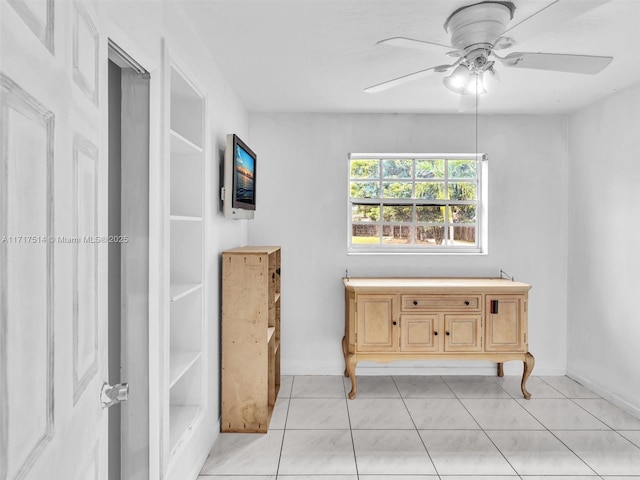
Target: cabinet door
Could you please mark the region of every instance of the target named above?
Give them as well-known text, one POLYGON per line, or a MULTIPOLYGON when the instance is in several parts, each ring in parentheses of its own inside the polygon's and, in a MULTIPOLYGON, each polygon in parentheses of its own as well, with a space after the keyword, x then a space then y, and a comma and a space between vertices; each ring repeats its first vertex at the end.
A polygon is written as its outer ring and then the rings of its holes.
POLYGON ((497 352, 509 351, 518 352, 526 351, 525 342, 525 338, 526 332, 523 331, 524 308, 525 300, 524 296, 518 295, 487 295, 485 304, 486 318, 486 351, 497 352))
POLYGON ((432 314, 430 315, 402 315, 400 319, 401 330, 400 333, 400 347, 401 351, 432 352, 439 351, 439 340, 438 321, 438 314, 432 314))
POLYGON ((481 315, 469 315, 445 314, 445 327, 444 350, 448 352, 475 352, 482 351, 481 315))
POLYGON ((393 322, 397 323, 396 310, 396 295, 357 295, 357 323, 356 340, 358 352, 392 352, 397 350, 397 333, 398 327, 393 322))

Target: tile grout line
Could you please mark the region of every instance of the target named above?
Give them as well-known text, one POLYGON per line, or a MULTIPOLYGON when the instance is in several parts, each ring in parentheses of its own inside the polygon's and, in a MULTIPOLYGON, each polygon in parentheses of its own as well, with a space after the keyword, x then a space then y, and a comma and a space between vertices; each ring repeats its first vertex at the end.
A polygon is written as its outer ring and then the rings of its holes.
POLYGON ((344 376, 342 378, 343 389, 345 404, 347 412, 347 416, 349 425, 349 430, 352 443, 353 453, 354 457, 354 461, 356 472, 356 479, 360 480, 360 474, 359 474, 357 458, 354 438, 353 435, 353 431, 351 422, 348 402, 349 402, 344 376))
MULTIPOLYGON (((611 403, 599 396, 597 397, 570 397, 566 395, 543 379, 539 377, 537 377, 551 388, 555 390, 560 394, 566 399, 567 399, 606 426, 612 431, 631 443, 631 444, 640 448, 640 445, 637 445, 633 442, 620 433, 619 429, 613 427, 578 403, 576 400, 603 400, 609 403, 611 403)), ((588 389, 588 388, 576 381, 570 378, 565 375, 565 377, 581 386, 582 387, 588 389)), ((583 430, 586 431, 607 431, 605 430, 583 430)), ((571 429, 566 431, 572 431, 571 429)))
MULTIPOLYGON (((455 397, 459 402, 465 410, 478 426, 480 430, 496 449, 504 459, 505 461, 510 467, 518 478, 522 479, 522 475, 517 471, 501 450, 495 443, 488 434, 478 421, 471 413, 466 406, 445 380, 443 380, 445 384, 449 387, 455 397)), ((506 393, 509 399, 514 400, 509 393, 491 377, 490 377, 494 382, 497 385, 506 393)))
MULTIPOLYGON (((563 445, 590 469, 595 474, 601 478, 604 478, 579 455, 559 438, 559 437, 531 413, 538 422, 542 424, 546 431, 547 431, 563 445)), ((573 398, 571 398, 560 390, 544 380, 542 377, 538 377, 541 381, 557 392, 564 397, 562 399, 568 400, 579 407, 584 410, 591 415, 596 419, 608 427, 611 428, 594 415, 587 411, 581 406, 575 402, 573 398)), ((569 431, 589 431, 587 430, 566 430, 569 431)), ((574 381, 576 383, 581 386, 579 383, 574 381)), ((564 377, 569 378, 565 375, 564 377)))
POLYGON ((406 410, 414 426, 416 432, 425 450, 437 476, 440 480, 442 478, 438 471, 437 467, 423 439, 410 411, 407 406, 404 397, 400 391, 393 375, 390 376, 396 388, 406 410))
MULTIPOLYGON (((567 445, 559 438, 539 419, 531 412, 528 411, 520 402, 516 402, 539 423, 543 426, 544 430, 550 434, 560 442, 569 451, 574 455, 582 462, 597 476, 602 477, 580 456, 567 445)), ((567 400, 571 401, 573 400, 556 388, 550 384, 540 377, 537 377, 544 383, 557 392, 564 397, 563 398, 557 399, 547 399, 550 400, 567 400)), ((579 430, 569 430, 572 431, 581 431, 579 430)), ((600 421, 597 417, 593 417, 600 421)))
MULTIPOLYGON (((284 424, 283 429, 283 433, 278 460, 275 477, 277 479, 279 474, 279 470, 282 457, 284 442, 287 429, 288 416, 292 397, 295 380, 295 376, 292 376, 291 389, 288 398, 284 424)), ((276 396, 276 404, 278 399, 276 396)))

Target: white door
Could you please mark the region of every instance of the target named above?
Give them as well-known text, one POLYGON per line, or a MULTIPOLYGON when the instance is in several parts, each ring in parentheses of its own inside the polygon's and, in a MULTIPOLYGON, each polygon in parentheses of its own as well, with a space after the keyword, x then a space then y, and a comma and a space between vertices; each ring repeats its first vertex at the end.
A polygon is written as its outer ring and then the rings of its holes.
POLYGON ((0 480, 33 479, 107 479, 107 412, 100 403, 100 389, 107 376, 107 197, 108 163, 101 132, 101 110, 106 103, 100 82, 106 62, 106 41, 102 41, 90 13, 83 3, 51 0, 0 0, 0 68, 1 74, 0 129, 0 480))

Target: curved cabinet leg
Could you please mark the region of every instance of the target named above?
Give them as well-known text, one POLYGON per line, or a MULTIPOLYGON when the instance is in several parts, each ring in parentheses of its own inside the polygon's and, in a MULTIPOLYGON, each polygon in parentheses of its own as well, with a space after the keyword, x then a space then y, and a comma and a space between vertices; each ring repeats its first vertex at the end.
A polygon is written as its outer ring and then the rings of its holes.
POLYGON ((498 377, 502 377, 504 376, 503 363, 501 362, 499 363, 497 363, 497 375, 498 377))
POLYGON ((525 399, 530 399, 531 395, 526 389, 526 382, 530 375, 534 367, 535 363, 535 358, 531 353, 527 352, 525 355, 524 364, 523 375, 522 379, 521 388, 523 395, 525 399))
POLYGON ((356 377, 355 373, 356 361, 356 355, 352 353, 347 353, 346 360, 346 367, 347 373, 351 381, 352 388, 349 394, 349 399, 354 399, 356 395, 357 391, 356 377))
POLYGON ((346 336, 343 336, 342 342, 342 346, 343 354, 345 360, 345 364, 344 377, 348 376, 347 367, 347 359, 348 347, 347 343, 346 336))

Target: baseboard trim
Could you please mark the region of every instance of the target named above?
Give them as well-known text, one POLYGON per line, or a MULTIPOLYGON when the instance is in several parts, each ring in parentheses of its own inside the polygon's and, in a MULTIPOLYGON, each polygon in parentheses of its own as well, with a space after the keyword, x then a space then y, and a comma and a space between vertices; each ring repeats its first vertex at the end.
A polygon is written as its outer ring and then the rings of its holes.
POLYGON ((639 419, 640 417, 640 406, 634 405, 622 398, 614 394, 597 384, 587 379, 581 375, 570 369, 567 369, 567 376, 594 392, 623 410, 639 419))

